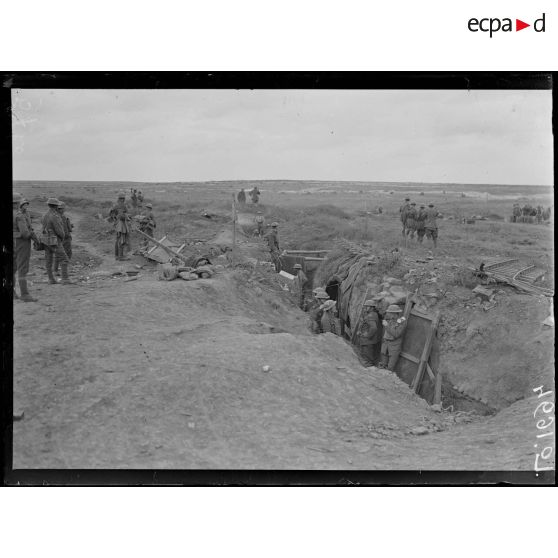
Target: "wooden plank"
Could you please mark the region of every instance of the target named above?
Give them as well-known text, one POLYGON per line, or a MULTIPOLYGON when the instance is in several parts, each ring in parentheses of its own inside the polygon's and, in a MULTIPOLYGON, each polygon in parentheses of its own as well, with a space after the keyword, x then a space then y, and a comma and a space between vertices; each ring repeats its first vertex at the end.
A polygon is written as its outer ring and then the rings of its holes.
MULTIPOLYGON (((147 253, 149 254, 157 249, 158 247, 156 244, 149 249, 147 253)), ((163 242, 167 239, 167 235, 165 235, 160 241, 161 242, 163 242)))
POLYGON ((411 315, 415 316, 431 321, 433 320, 433 316, 415 308, 413 308, 410 313, 411 315))
POLYGON ((406 352, 401 352, 400 355, 400 357, 404 358, 407 360, 416 364, 419 364, 420 360, 418 358, 411 354, 406 352))
POLYGON ((287 255, 291 255, 314 254, 328 253, 332 250, 287 250, 285 251, 287 255))
POLYGON ((158 241, 145 233, 139 230, 136 231, 141 235, 145 237, 149 240, 153 242, 164 250, 171 255, 175 257, 181 261, 185 263, 185 258, 181 255, 167 246, 162 243, 163 242, 158 241))
POLYGON ((432 382, 435 382, 435 376, 428 362, 426 364, 426 371, 429 377, 432 382))
POLYGON ((442 375, 440 371, 437 372, 435 383, 434 395, 433 399, 432 404, 440 404, 442 399, 441 395, 442 395, 441 391, 442 385, 442 375))
POLYGON ((417 372, 413 381, 410 387, 416 392, 418 392, 430 354, 432 344, 437 327, 439 318, 439 313, 434 318, 431 323, 431 327, 427 337, 421 357, 417 372))

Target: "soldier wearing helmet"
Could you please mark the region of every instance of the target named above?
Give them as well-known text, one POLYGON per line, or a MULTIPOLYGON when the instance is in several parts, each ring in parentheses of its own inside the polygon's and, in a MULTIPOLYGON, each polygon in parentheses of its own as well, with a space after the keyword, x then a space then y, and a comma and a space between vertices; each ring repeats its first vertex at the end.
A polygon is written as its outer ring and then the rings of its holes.
POLYGON ((26 276, 29 270, 29 265, 31 253, 31 241, 38 242, 38 239, 33 230, 30 216, 27 210, 29 202, 18 193, 13 193, 13 275, 14 297, 20 299, 25 302, 33 302, 37 300, 29 294, 26 276), (18 297, 15 287, 15 283, 16 273, 20 290, 20 296, 18 297))
POLYGON ((257 228, 255 232, 259 237, 262 237, 264 233, 264 226, 265 220, 263 216, 261 211, 258 211, 258 212, 254 220, 255 223, 257 228))
POLYGON ((116 233, 115 248, 115 259, 118 261, 129 259, 124 256, 125 249, 130 251, 130 234, 131 230, 130 223, 130 213, 128 207, 125 202, 125 195, 124 191, 120 191, 118 195, 118 202, 111 208, 109 215, 114 224, 114 228, 116 233))
POLYGON ((297 300, 297 304, 301 310, 305 310, 306 305, 305 296, 306 291, 308 287, 308 279, 302 268, 302 264, 296 263, 293 269, 295 277, 293 287, 297 300))
POLYGON ((381 349, 382 361, 381 365, 389 370, 394 371, 400 355, 403 340, 403 336, 406 328, 406 322, 405 318, 401 316, 402 310, 398 305, 392 304, 387 308, 385 318, 382 323, 384 330, 383 339, 381 349))
POLYGON ((58 209, 61 202, 55 198, 50 198, 47 200, 48 212, 43 216, 42 223, 43 230, 42 243, 45 248, 45 263, 48 279, 50 284, 58 284, 53 273, 53 265, 56 258, 61 268, 63 284, 70 284, 68 273, 68 258, 63 245, 66 235, 63 221, 58 209))
POLYGON ((328 298, 319 306, 322 311, 321 322, 321 331, 324 333, 332 333, 336 335, 341 335, 341 326, 338 314, 336 301, 332 300, 328 298))
POLYGON ((434 204, 431 202, 425 212, 426 216, 425 221, 425 230, 426 238, 432 238, 434 249, 437 245, 438 232, 437 219, 440 215, 438 211, 434 208, 434 204))
POLYGON ((356 343, 361 357, 364 362, 365 366, 376 366, 379 360, 382 336, 382 326, 378 308, 379 301, 381 297, 376 296, 365 301, 363 305, 363 313, 360 322, 357 327, 356 338, 356 343))
MULTIPOLYGON (((154 230, 156 227, 156 222, 152 211, 153 207, 151 203, 147 203, 145 206, 146 210, 143 214, 142 218, 140 221, 140 230, 149 236, 153 238, 154 236, 154 230)), ((147 249, 149 241, 147 238, 143 237, 142 245, 143 249, 147 249)))
MULTIPOLYGON (((65 235, 63 242, 64 251, 70 261, 72 257, 72 231, 74 226, 71 222, 69 217, 65 213, 65 202, 60 201, 57 209, 60 215, 64 229, 65 235)), ((59 258, 55 256, 54 265, 54 273, 58 275, 58 271, 60 263, 59 258)))
POLYGON ((405 227, 406 231, 406 236, 408 236, 412 239, 414 239, 416 229, 418 213, 416 207, 416 203, 412 202, 409 207, 407 211, 406 223, 405 227))
POLYGON ((329 299, 329 295, 325 292, 326 291, 322 289, 316 291, 315 298, 315 302, 309 311, 310 325, 310 330, 314 333, 318 334, 323 333, 322 324, 322 317, 324 309, 323 304, 329 299))

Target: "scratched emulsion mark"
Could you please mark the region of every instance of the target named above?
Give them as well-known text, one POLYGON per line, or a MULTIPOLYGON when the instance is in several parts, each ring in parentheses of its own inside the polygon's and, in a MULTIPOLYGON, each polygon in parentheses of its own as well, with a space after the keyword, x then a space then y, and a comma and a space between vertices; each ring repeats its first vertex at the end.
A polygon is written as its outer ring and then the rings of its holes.
MULTIPOLYGON (((30 125, 39 121, 35 116, 35 108, 29 99, 26 99, 23 91, 19 89, 13 89, 12 94, 12 138, 13 154, 20 154, 24 152, 25 136, 25 129, 30 125)), ((39 106, 42 104, 42 99, 40 99, 39 106)))
POLYGON ((542 385, 533 389, 533 392, 538 393, 538 399, 544 398, 538 404, 533 414, 535 419, 539 418, 536 423, 536 428, 541 432, 536 436, 538 441, 534 445, 536 452, 534 469, 538 476, 537 472, 555 470, 551 459, 554 453, 554 428, 550 429, 554 423, 554 410, 555 406, 552 398, 554 391, 549 391, 543 392, 544 388, 542 385), (544 417, 543 413, 548 415, 544 417))

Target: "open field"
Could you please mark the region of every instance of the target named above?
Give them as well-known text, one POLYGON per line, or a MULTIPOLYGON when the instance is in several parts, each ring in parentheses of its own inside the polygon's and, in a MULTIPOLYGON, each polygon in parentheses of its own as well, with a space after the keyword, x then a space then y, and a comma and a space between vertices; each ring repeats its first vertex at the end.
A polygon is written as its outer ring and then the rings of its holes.
MULTIPOLYGON (((495 306, 487 311, 474 302, 469 266, 476 267, 486 258, 514 257, 545 270, 541 285, 554 288, 553 198, 551 189, 543 187, 270 181, 193 184, 15 182, 14 189, 29 199, 36 230, 48 196, 64 199, 75 225, 74 286, 47 285, 41 252, 32 253, 31 291, 40 301, 34 304, 14 303, 14 403, 25 412, 25 419, 14 424, 14 467, 365 469, 442 469, 533 470, 533 440, 537 433, 532 413, 537 404, 532 390, 541 385, 554 390, 554 330, 541 325, 549 313, 549 300, 499 285, 495 306), (120 189, 139 188, 154 206, 158 237, 165 235, 188 244, 186 252, 205 254, 231 243, 231 195, 258 184, 266 222, 278 221, 281 249, 330 249, 343 239, 376 254, 396 249, 402 254, 399 264, 389 272, 400 278, 420 266, 437 280, 419 287, 438 292, 436 307, 443 315, 439 333, 442 346, 441 367, 455 391, 477 403, 476 412, 451 409, 437 413, 390 373, 362 366, 348 343, 330 334, 310 335, 304 315, 267 264, 269 258, 263 242, 251 236, 250 226, 240 233, 236 266, 227 251, 215 259, 225 268, 209 280, 158 282, 155 267, 138 255, 128 262, 114 262, 111 226, 94 215, 106 216, 120 189), (438 247, 403 243, 398 210, 406 194, 419 204, 434 202, 441 213, 438 247), (507 221, 514 201, 553 207, 550 224, 515 224, 507 221), (138 281, 126 282, 97 274, 142 265, 138 281), (461 224, 461 216, 484 216, 473 225, 461 224), (432 252, 432 260, 418 265, 432 252)), ((257 209, 248 202, 242 217, 248 223, 257 209)))

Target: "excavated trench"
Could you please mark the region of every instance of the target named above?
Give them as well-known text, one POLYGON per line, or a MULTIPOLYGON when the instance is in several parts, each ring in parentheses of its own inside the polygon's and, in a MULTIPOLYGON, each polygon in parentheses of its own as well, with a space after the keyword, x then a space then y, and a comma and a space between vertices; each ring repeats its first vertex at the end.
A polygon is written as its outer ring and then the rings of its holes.
MULTIPOLYGON (((552 330, 544 331, 530 342, 525 336, 526 327, 535 332, 544 318, 548 301, 541 298, 534 309, 533 299, 511 292, 492 314, 472 309, 456 312, 463 322, 462 327, 447 333, 448 327, 444 323, 444 335, 436 334, 439 350, 438 369, 442 372, 441 399, 443 408, 486 416, 493 415, 517 401, 531 395, 531 390, 545 381, 552 381, 552 366, 549 356, 553 354, 553 341, 552 330), (478 322, 481 333, 470 340, 471 325, 478 322), (528 324, 521 325, 520 317, 526 308, 531 329, 528 324), (537 346, 538 361, 531 356, 533 343, 537 346), (510 356, 513 347, 514 357, 510 356)), ((311 288, 323 285, 331 299, 337 301, 340 316, 347 325, 358 322, 358 313, 365 298, 377 294, 384 294, 383 311, 390 304, 398 304, 403 308, 408 291, 399 280, 394 281, 394 285, 386 285, 385 261, 377 258, 371 259, 349 251, 344 254, 334 252, 308 274, 313 279, 311 288)), ((435 304, 424 310, 432 314, 439 312, 444 322, 452 323, 455 312, 435 304)))

